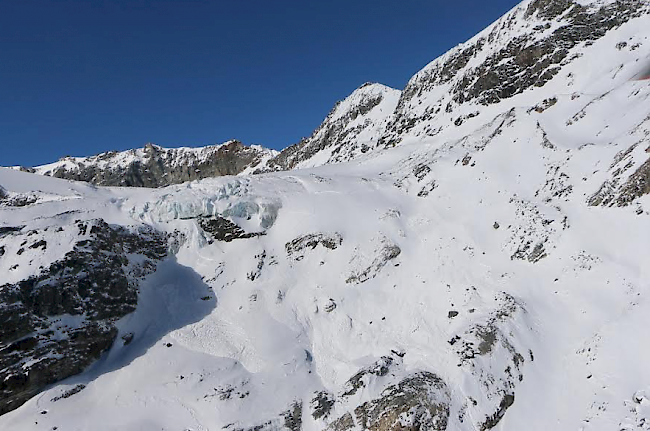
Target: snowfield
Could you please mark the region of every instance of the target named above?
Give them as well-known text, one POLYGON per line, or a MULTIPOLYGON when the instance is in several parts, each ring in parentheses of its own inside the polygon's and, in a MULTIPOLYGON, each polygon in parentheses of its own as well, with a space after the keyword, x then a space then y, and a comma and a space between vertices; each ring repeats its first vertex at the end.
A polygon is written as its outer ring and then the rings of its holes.
MULTIPOLYGON (((46 269, 89 236, 70 229, 82 221, 98 220, 136 232, 148 229, 166 234, 168 254, 139 277, 137 309, 114 321, 117 332, 112 347, 84 372, 47 387, 20 407, 0 416, 1 430, 336 430, 639 430, 650 430, 650 345, 645 331, 650 325, 650 167, 650 82, 633 80, 650 60, 649 5, 638 3, 647 10, 589 44, 578 44, 552 79, 495 103, 465 102, 447 111, 452 83, 424 86, 421 92, 399 96, 385 87, 367 86, 364 92, 382 96, 372 104, 366 130, 356 113, 340 130, 354 130, 358 138, 342 151, 347 162, 332 164, 332 147, 324 147, 289 171, 212 178, 155 189, 100 187, 0 167, 0 183, 7 197, 0 204, 0 291, 46 269), (402 114, 414 119, 394 146, 388 141, 394 137, 402 114), (441 104, 440 113, 427 110, 441 104)), ((521 17, 533 2, 527 0, 478 36, 427 66, 406 87, 413 87, 446 59, 499 28, 498 41, 512 39, 543 22, 537 13, 519 25, 500 27, 521 17)), ((327 121, 338 121, 367 94, 361 91, 333 110, 327 121)), ((59 331, 84 324, 81 316, 63 315, 49 325, 59 331)), ((487 47, 464 67, 477 67, 495 49, 487 47)), ((146 259, 134 251, 125 254, 131 264, 142 264, 146 259)), ((579 0, 596 9, 612 2, 579 0)))

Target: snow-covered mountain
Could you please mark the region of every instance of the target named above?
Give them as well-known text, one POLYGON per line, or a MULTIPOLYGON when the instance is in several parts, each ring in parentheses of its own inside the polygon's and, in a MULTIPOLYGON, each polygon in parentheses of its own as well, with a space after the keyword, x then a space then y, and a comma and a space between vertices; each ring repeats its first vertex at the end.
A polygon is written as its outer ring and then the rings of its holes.
POLYGON ((258 146, 246 146, 237 141, 230 141, 221 145, 193 148, 163 148, 149 143, 142 149, 104 153, 89 157, 65 157, 56 162, 32 168, 20 168, 24 171, 66 179, 84 181, 103 186, 125 186, 158 187, 199 179, 229 175, 242 175, 316 166, 349 161, 377 147, 377 142, 384 133, 390 117, 394 111, 400 96, 400 92, 380 84, 366 83, 343 100, 337 103, 323 122, 310 137, 279 152, 258 146))
POLYGON ((323 122, 313 133, 309 138, 305 138, 299 143, 285 149, 275 158, 270 161, 271 169, 276 166, 281 169, 305 168, 349 161, 376 148, 378 139, 384 134, 389 120, 397 105, 401 92, 386 86, 374 83, 366 83, 357 89, 348 97, 337 103, 323 122))
POLYGON ((642 80, 650 61, 650 3, 639 0, 526 0, 478 35, 418 71, 402 93, 375 84, 363 87, 337 105, 313 136, 254 167, 258 175, 223 176, 153 189, 102 187, 0 168, 0 291, 0 414, 0 429, 121 430, 451 430, 647 430, 650 425, 650 371, 645 330, 650 324, 650 167, 650 81, 642 80))
POLYGON ((103 186, 120 186, 159 187, 199 179, 227 175, 250 174, 259 166, 263 166, 279 153, 256 145, 246 146, 235 140, 218 145, 194 148, 185 147, 177 148, 165 148, 149 143, 143 148, 119 152, 113 151, 89 157, 65 157, 56 162, 32 168, 20 168, 25 171, 54 177, 88 182, 103 186))

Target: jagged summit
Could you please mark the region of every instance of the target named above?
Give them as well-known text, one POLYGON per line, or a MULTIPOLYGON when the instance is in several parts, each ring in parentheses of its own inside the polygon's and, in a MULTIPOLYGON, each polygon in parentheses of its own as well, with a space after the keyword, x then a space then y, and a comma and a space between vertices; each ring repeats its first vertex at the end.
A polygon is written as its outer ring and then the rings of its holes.
POLYGON ((110 186, 125 186, 156 187, 213 176, 234 175, 251 171, 279 153, 256 145, 247 146, 236 140, 231 140, 221 144, 194 148, 190 147, 164 148, 149 142, 142 148, 118 152, 112 151, 88 157, 65 157, 56 162, 26 170, 37 174, 90 182, 97 185, 110 186))
MULTIPOLYGON (((496 115, 517 106, 528 105, 532 106, 562 95, 595 92, 588 77, 597 75, 584 67, 595 67, 601 71, 609 62, 585 65, 603 54, 613 58, 626 51, 636 55, 635 62, 621 59, 622 69, 613 64, 609 66, 611 73, 629 76, 633 68, 636 78, 647 76, 635 63, 643 59, 640 35, 632 35, 629 40, 620 40, 606 48, 593 49, 593 45, 602 43, 612 31, 630 21, 648 15, 650 4, 643 0, 525 0, 474 37, 450 50, 424 67, 411 78, 402 92, 377 83, 366 83, 335 105, 323 122, 310 136, 276 154, 255 146, 240 152, 243 160, 231 157, 217 167, 208 167, 219 160, 218 146, 199 149, 178 149, 186 161, 185 171, 198 174, 173 175, 163 169, 168 178, 149 178, 142 181, 132 178, 125 182, 107 179, 111 174, 98 172, 109 170, 115 160, 122 167, 125 160, 133 161, 144 158, 144 150, 136 150, 109 157, 111 163, 102 162, 107 156, 67 159, 34 170, 39 173, 89 181, 102 185, 144 185, 157 186, 208 176, 266 172, 346 162, 362 156, 375 155, 377 151, 406 141, 415 142, 434 137, 444 139, 469 125, 469 129, 484 124, 496 115), (85 174, 79 175, 79 163, 85 166, 85 174)), ((159 153, 171 156, 158 158, 161 163, 175 163, 174 151, 159 149, 159 153)))
POLYGON ((330 121, 335 121, 349 115, 356 116, 366 114, 385 99, 390 99, 400 95, 400 91, 382 84, 369 82, 364 84, 355 90, 348 96, 344 99, 336 103, 334 107, 326 119, 330 121))
POLYGON ((307 138, 281 152, 279 156, 270 162, 283 169, 290 169, 298 167, 309 167, 342 162, 350 160, 375 148, 378 141, 384 131, 390 116, 394 111, 401 92, 397 90, 378 83, 365 83, 344 99, 336 103, 321 125, 307 138))
POLYGON ((318 129, 308 138, 279 152, 256 145, 246 146, 235 139, 219 145, 194 148, 187 147, 164 148, 149 142, 142 148, 119 152, 113 151, 89 157, 65 157, 54 163, 23 169, 29 172, 69 179, 85 181, 104 186, 133 186, 156 187, 197 179, 218 176, 258 173, 335 163, 350 160, 375 148, 399 99, 400 91, 378 83, 367 82, 335 105, 318 129))

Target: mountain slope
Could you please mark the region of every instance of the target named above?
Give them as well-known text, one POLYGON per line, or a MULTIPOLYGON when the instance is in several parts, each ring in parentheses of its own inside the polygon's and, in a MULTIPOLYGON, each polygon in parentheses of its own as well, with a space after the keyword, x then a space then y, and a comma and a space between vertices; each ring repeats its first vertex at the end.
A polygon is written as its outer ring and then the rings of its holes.
POLYGON ((220 145, 195 148, 164 148, 148 143, 144 148, 119 152, 110 152, 88 157, 66 157, 54 163, 26 170, 38 174, 73 180, 84 181, 103 186, 159 187, 203 178, 248 173, 277 154, 277 152, 257 146, 246 146, 237 141, 230 141, 220 145))
POLYGON ((288 169, 310 167, 342 162, 351 160, 375 148, 378 140, 383 134, 399 99, 400 91, 375 83, 366 83, 353 92, 350 96, 337 103, 320 126, 313 133, 310 137, 282 151, 277 157, 270 161, 270 166, 277 166, 281 169, 288 169))
POLYGON ((394 145, 407 137, 423 137, 435 136, 450 128, 458 127, 466 121, 481 123, 487 121, 476 118, 487 113, 488 117, 496 110, 503 112, 505 107, 529 105, 535 92, 545 96, 533 102, 542 104, 554 97, 581 96, 592 79, 602 79, 602 66, 608 65, 610 75, 622 75, 628 78, 641 73, 642 64, 617 62, 613 59, 623 57, 620 52, 636 51, 636 58, 644 58, 645 32, 631 34, 627 37, 619 37, 611 46, 611 40, 627 22, 647 19, 650 6, 645 0, 602 1, 537 0, 523 2, 472 39, 451 50, 422 69, 410 80, 402 94, 394 117, 382 141, 384 145, 394 145), (583 58, 586 53, 604 54, 603 39, 608 39, 607 54, 613 56, 612 61, 600 62, 583 58), (542 93, 535 90, 541 87, 546 87, 542 93), (592 48, 597 43, 601 48, 592 48), (598 72, 592 69, 596 65, 598 72))
POLYGON ((333 110, 323 129, 286 157, 299 170, 207 179, 155 189, 102 188, 0 168, 0 268, 7 276, 1 288, 0 327, 21 330, 1 334, 0 401, 10 404, 19 387, 26 403, 0 417, 0 429, 34 429, 351 430, 644 430, 650 422, 650 370, 644 330, 650 323, 648 149, 650 145, 650 84, 636 80, 650 57, 649 7, 644 1, 524 1, 475 38, 430 64, 410 81, 391 115, 373 114, 376 107, 346 118, 365 97, 364 92, 333 110), (138 285, 135 312, 99 317, 92 313, 114 297, 131 307, 133 289, 112 289, 83 259, 81 272, 69 260, 93 242, 77 225, 108 226, 94 235, 113 235, 107 258, 116 258, 115 278, 138 285), (492 71, 509 64, 499 82, 516 82, 514 93, 489 85, 471 90, 488 62, 492 71), (106 328, 105 344, 89 352, 70 341, 98 326, 106 328), (494 34, 448 81, 441 72, 462 52, 494 34), (30 380, 66 364, 72 368, 93 362, 90 368, 51 387, 47 384, 72 373, 30 380), (512 56, 527 49, 519 43, 546 46, 521 67, 512 56), (57 286, 63 301, 42 296, 39 286, 57 286), (576 34, 581 43, 563 46, 565 34, 576 34), (337 147, 352 160, 335 164, 337 147), (164 252, 158 242, 140 249, 150 238, 164 238, 164 252), (544 79, 543 66, 561 68, 544 79))
POLYGON ((54 163, 22 170, 44 175, 89 182, 96 185, 113 186, 159 187, 199 179, 219 176, 258 173, 343 162, 353 159, 376 147, 376 143, 383 134, 399 98, 400 92, 380 84, 367 83, 356 90, 348 97, 337 103, 323 122, 310 137, 279 152, 256 146, 247 147, 236 141, 209 147, 167 149, 148 143, 144 148, 122 152, 109 152, 90 157, 66 157, 54 163))

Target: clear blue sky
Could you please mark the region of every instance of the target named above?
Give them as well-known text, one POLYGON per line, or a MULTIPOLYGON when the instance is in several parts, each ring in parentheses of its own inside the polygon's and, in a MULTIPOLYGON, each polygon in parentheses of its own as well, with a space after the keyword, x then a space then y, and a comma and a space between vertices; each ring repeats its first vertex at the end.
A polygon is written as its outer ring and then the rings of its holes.
POLYGON ((232 138, 280 149, 310 134, 336 102, 368 80, 401 89, 415 72, 443 52, 474 35, 516 4, 516 0, 423 1, 419 0, 365 1, 224 0, 204 1, 0 0, 0 165, 40 165, 66 155, 89 155, 113 149, 122 150, 153 142, 163 146, 197 146, 222 142, 232 138))

